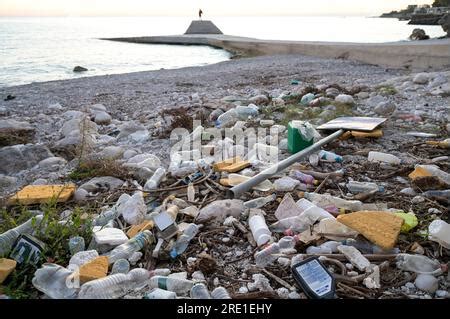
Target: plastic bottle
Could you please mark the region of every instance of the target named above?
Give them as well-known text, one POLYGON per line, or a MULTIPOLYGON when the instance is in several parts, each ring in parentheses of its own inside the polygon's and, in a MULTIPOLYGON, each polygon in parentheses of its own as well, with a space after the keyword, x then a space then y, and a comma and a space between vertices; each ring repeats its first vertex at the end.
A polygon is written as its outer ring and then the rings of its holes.
POLYGON ((120 259, 115 262, 114 263, 112 267, 111 274, 115 274, 120 273, 126 274, 129 272, 130 268, 130 263, 125 259, 120 259))
POLYGON ((144 186, 144 190, 152 190, 157 189, 162 180, 165 176, 166 175, 166 171, 165 169, 160 167, 161 168, 158 168, 150 179, 146 182, 144 186))
POLYGON ((434 145, 439 147, 442 148, 450 148, 450 138, 448 138, 442 141, 427 141, 426 143, 430 145, 434 145))
POLYGON ((183 253, 187 248, 189 244, 189 243, 195 236, 198 233, 199 229, 198 225, 191 223, 184 231, 182 235, 178 238, 175 244, 170 253, 171 258, 175 258, 183 253))
POLYGON ((139 251, 145 246, 154 242, 154 236, 149 230, 145 230, 145 231, 138 234, 127 242, 114 248, 112 251, 107 254, 109 260, 109 264, 113 264, 115 262, 120 259, 127 259, 131 257, 133 253, 139 251))
POLYGON ((85 249, 85 242, 84 238, 79 236, 74 236, 76 237, 71 237, 69 240, 69 250, 72 256, 78 252, 86 250, 85 249))
POLYGON ((258 246, 262 246, 271 240, 271 233, 267 225, 263 214, 261 210, 257 209, 251 209, 249 215, 249 226, 253 236, 258 246))
MULTIPOLYGON (((319 220, 326 218, 330 218, 334 219, 335 217, 328 212, 322 208, 318 206, 313 204, 313 205, 306 209, 301 215, 302 217, 306 218, 312 222, 313 223, 314 223, 319 220)), ((303 200, 305 199, 301 199, 300 202, 303 200)))
POLYGON ((448 190, 433 190, 427 191, 422 194, 422 196, 429 198, 441 198, 447 200, 447 203, 450 199, 450 189, 448 190))
POLYGON ((356 248, 360 251, 365 254, 395 254, 399 252, 399 248, 395 248, 388 250, 382 249, 382 248, 367 241, 363 240, 349 238, 345 240, 344 239, 343 243, 348 246, 352 246, 356 248))
POLYGON ((261 197, 244 202, 245 209, 246 208, 250 209, 253 208, 260 208, 273 201, 276 199, 276 194, 273 194, 265 197, 261 197))
MULTIPOLYGON (((238 185, 252 178, 250 177, 233 173, 232 173, 228 175, 228 181, 229 185, 234 186, 238 185)), ((266 180, 253 187, 254 190, 256 190, 264 192, 271 191, 269 190, 273 189, 273 184, 268 180, 266 180)))
POLYGON ((305 184, 310 185, 317 185, 318 183, 318 181, 312 176, 301 172, 297 170, 292 170, 289 175, 291 177, 300 181, 305 184))
POLYGON ((217 118, 216 123, 215 123, 217 127, 221 128, 229 126, 232 124, 234 124, 239 117, 237 113, 235 108, 233 108, 222 114, 217 118))
POLYGON ((364 193, 376 191, 381 193, 384 192, 384 187, 380 186, 379 186, 375 183, 368 182, 364 182, 350 181, 346 186, 349 191, 354 194, 364 193))
POLYGON ((352 211, 359 211, 363 210, 363 204, 361 201, 353 200, 346 200, 326 194, 322 194, 314 193, 304 192, 303 196, 310 201, 316 205, 320 207, 325 207, 330 205, 334 205, 338 208, 340 208, 352 211))
POLYGON ((190 295, 192 299, 212 299, 208 289, 203 283, 198 283, 193 286, 190 291, 190 295))
POLYGON ((256 105, 251 104, 248 106, 237 106, 235 109, 237 116, 240 120, 246 120, 250 117, 257 117, 259 113, 258 108, 256 105))
POLYGON ((264 267, 272 263, 277 259, 278 259, 278 256, 274 256, 274 254, 278 254, 280 250, 279 246, 277 243, 273 243, 264 249, 258 252, 256 252, 254 256, 256 264, 259 267, 264 267))
POLYGON ((70 286, 70 282, 67 281, 68 276, 72 274, 72 271, 65 268, 57 264, 45 263, 42 267, 35 272, 32 281, 33 286, 40 291, 44 293, 48 296, 53 299, 72 299, 76 298, 78 285, 74 282, 74 286, 70 286))
POLYGON ((450 225, 444 221, 442 220, 434 220, 434 221, 430 223, 428 230, 429 230, 429 239, 433 241, 437 242, 444 247, 448 249, 450 249, 450 225))
POLYGON ((172 277, 160 276, 154 276, 149 280, 149 284, 151 288, 159 288, 174 292, 178 295, 186 294, 190 291, 194 284, 194 282, 190 280, 176 278, 172 277))
POLYGON ((0 237, 0 256, 5 256, 11 249, 14 243, 21 234, 29 234, 33 232, 33 220, 37 221, 36 222, 36 226, 40 224, 43 218, 43 215, 38 215, 32 218, 31 218, 26 222, 1 234, 0 237))
POLYGON ((439 262, 422 255, 415 255, 405 254, 401 253, 396 256, 396 264, 397 268, 402 269, 400 270, 410 271, 422 274, 429 274, 437 276, 442 274, 442 270, 439 262))
POLYGON ((177 296, 176 293, 162 289, 158 288, 155 288, 145 295, 143 299, 176 299, 177 296))
POLYGON ((127 274, 115 274, 88 282, 82 285, 78 295, 78 299, 116 299, 122 297, 131 290, 146 281, 149 277, 149 272, 142 268, 137 268, 132 270, 127 274))
POLYGON ((331 152, 322 150, 319 153, 319 159, 322 161, 329 162, 342 163, 343 161, 343 157, 331 152))
POLYGON ((194 202, 195 198, 195 188, 193 184, 191 183, 189 183, 187 190, 187 200, 190 202, 194 202))
POLYGON ((438 166, 434 165, 416 165, 415 168, 422 168, 426 170, 432 175, 437 177, 447 184, 450 185, 450 174, 441 170, 438 166))
POLYGON ((224 287, 216 287, 211 293, 212 300, 213 299, 231 299, 231 297, 228 292, 224 287))
POLYGON ((368 153, 368 160, 371 162, 383 162, 389 164, 397 164, 397 165, 401 163, 401 159, 400 159, 396 156, 389 154, 380 152, 372 151, 368 153))

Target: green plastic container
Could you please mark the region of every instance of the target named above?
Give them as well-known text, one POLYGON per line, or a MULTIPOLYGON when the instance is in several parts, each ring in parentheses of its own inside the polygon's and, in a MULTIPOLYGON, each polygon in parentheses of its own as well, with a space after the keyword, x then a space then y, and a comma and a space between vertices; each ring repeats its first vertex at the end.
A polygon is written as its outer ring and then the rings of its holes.
POLYGON ((300 130, 294 127, 293 122, 295 122, 296 121, 292 121, 288 123, 288 151, 292 154, 294 154, 312 145, 314 140, 313 136, 308 141, 306 137, 301 134, 300 130))

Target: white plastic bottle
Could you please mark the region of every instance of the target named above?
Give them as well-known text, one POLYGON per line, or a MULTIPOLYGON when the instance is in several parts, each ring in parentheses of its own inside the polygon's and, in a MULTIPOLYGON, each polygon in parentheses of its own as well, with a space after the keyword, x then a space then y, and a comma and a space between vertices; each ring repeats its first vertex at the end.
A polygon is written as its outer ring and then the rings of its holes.
POLYGON ((402 269, 400 270, 410 271, 422 274, 430 274, 436 276, 442 274, 442 270, 439 262, 422 255, 414 255, 401 253, 396 255, 396 264, 397 268, 402 269))
POLYGON ((190 297, 193 299, 211 299, 211 296, 207 287, 202 283, 197 283, 191 288, 190 293, 190 297))
POLYGON ((271 233, 267 225, 263 214, 261 210, 257 209, 250 209, 249 218, 249 226, 253 236, 258 246, 262 246, 271 240, 271 233))
POLYGON ((244 206, 247 208, 251 209, 252 208, 260 208, 273 201, 276 199, 276 194, 273 194, 265 197, 261 197, 244 202, 244 206))
POLYGON ((116 299, 121 297, 137 286, 146 281, 149 277, 149 273, 146 269, 140 268, 132 269, 128 274, 115 274, 88 282, 82 285, 78 297, 80 299, 116 299))
POLYGON ((444 221, 442 220, 434 220, 434 221, 430 223, 428 230, 429 230, 429 239, 433 241, 437 242, 444 247, 448 249, 450 249, 450 225, 444 221))
POLYGON ((120 259, 127 259, 131 257, 133 253, 141 250, 145 246, 154 242, 154 236, 149 230, 145 230, 145 231, 138 234, 125 243, 116 247, 110 252, 105 256, 108 256, 109 264, 113 264, 115 262, 120 259))
POLYGON ((394 155, 380 152, 372 151, 368 153, 368 160, 371 162, 383 162, 389 164, 395 164, 397 165, 401 163, 401 159, 394 155))
POLYGON ((320 207, 326 207, 331 205, 335 205, 338 208, 354 211, 358 211, 362 210, 363 206, 362 201, 352 200, 347 200, 332 196, 328 194, 322 194, 305 192, 304 197, 316 205, 320 207))
POLYGON ((154 288, 156 289, 153 289, 148 293, 144 296, 144 299, 176 299, 177 296, 176 293, 162 289, 158 288, 154 288))
POLYGON ((165 176, 166 175, 166 171, 165 169, 160 167, 161 168, 158 168, 150 179, 146 182, 144 186, 144 190, 152 190, 157 189, 162 180, 165 176))
POLYGON ((350 181, 346 186, 349 191, 354 194, 364 193, 371 192, 380 192, 380 193, 384 192, 384 187, 380 186, 379 187, 376 183, 368 182, 364 182, 350 181))
POLYGON ((212 300, 213 299, 231 299, 231 297, 228 292, 224 287, 216 287, 211 293, 212 300))
POLYGON ((194 284, 194 282, 190 280, 183 279, 171 277, 161 276, 154 276, 149 280, 149 284, 151 288, 159 288, 174 292, 178 295, 186 294, 190 291, 194 284))
POLYGON ((195 188, 193 184, 191 183, 189 183, 187 190, 187 200, 190 202, 194 202, 195 200, 195 188))
POLYGON ((278 259, 278 256, 274 256, 274 254, 278 254, 280 250, 279 245, 275 243, 258 252, 256 252, 254 256, 256 264, 259 267, 264 267, 272 263, 277 259, 278 259))
POLYGON ((189 243, 195 236, 198 233, 199 229, 198 225, 191 223, 184 231, 182 235, 178 238, 173 248, 170 253, 171 258, 175 258, 183 253, 187 248, 189 244, 189 243))
POLYGON ((31 218, 26 222, 16 227, 5 232, 0 235, 0 256, 6 255, 11 249, 14 243, 18 237, 22 234, 32 233, 33 229, 33 220, 37 221, 36 222, 36 227, 40 224, 43 218, 43 215, 38 215, 32 218, 31 218))

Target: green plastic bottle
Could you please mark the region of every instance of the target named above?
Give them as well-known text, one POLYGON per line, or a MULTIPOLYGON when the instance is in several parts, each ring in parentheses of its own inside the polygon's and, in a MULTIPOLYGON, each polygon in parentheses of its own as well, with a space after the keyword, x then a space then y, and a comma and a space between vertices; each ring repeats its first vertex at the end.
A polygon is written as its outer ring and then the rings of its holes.
POLYGON ((308 141, 308 137, 306 137, 301 133, 299 129, 297 129, 298 125, 301 125, 301 121, 292 121, 288 123, 288 151, 292 154, 294 154, 312 145, 314 139, 312 135, 308 141))

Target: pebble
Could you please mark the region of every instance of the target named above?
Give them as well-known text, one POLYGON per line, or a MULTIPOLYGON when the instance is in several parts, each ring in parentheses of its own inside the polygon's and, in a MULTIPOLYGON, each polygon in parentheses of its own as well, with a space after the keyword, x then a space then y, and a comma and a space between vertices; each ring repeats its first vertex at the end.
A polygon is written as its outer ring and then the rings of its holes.
POLYGON ((413 197, 411 201, 414 205, 415 204, 421 203, 425 201, 425 198, 421 196, 418 195, 418 196, 413 197))
POLYGON ((96 124, 103 125, 108 125, 111 123, 112 119, 111 115, 103 111, 100 111, 95 113, 94 121, 96 124))
POLYGON ((335 100, 336 102, 344 104, 351 105, 355 103, 355 102, 352 96, 351 95, 341 94, 335 98, 335 100))
POLYGON ((413 82, 417 84, 426 84, 428 82, 429 78, 427 73, 419 73, 415 75, 413 79, 413 82))
POLYGON ((432 294, 435 293, 437 289, 438 291, 439 285, 438 279, 431 275, 427 274, 419 274, 416 279, 415 282, 415 286, 419 289, 432 294))

